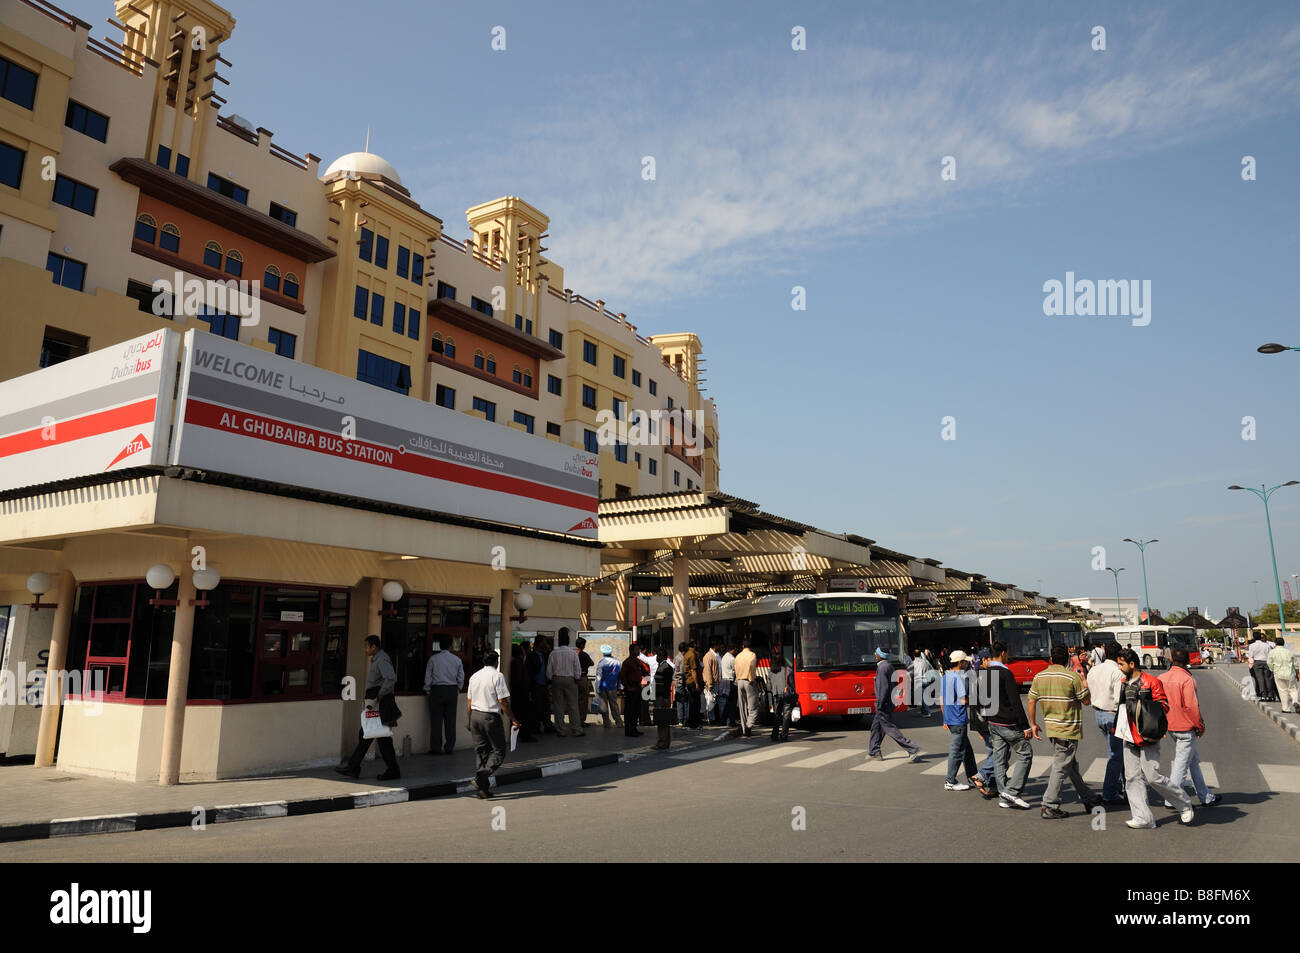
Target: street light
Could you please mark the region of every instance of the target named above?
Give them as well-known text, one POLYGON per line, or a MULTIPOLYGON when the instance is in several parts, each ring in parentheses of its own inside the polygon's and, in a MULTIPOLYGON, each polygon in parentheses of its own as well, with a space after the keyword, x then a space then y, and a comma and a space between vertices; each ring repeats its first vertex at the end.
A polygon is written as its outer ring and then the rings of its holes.
POLYGON ((1138 546, 1141 554, 1142 562, 1144 585, 1144 598, 1147 617, 1147 623, 1151 625, 1149 597, 1147 583, 1147 574, 1145 564, 1145 546, 1159 541, 1158 539, 1142 540, 1137 540, 1126 538, 1123 541, 1132 543, 1138 546))
POLYGON ((1275 343, 1268 343, 1257 348, 1257 352, 1265 354, 1274 354, 1286 351, 1300 351, 1300 347, 1292 347, 1275 343))
POLYGON ((1268 499, 1277 489, 1287 486, 1300 485, 1300 481, 1293 480, 1267 489, 1263 483, 1259 490, 1233 485, 1227 488, 1231 490, 1241 490, 1245 489, 1259 497, 1264 503, 1275 583, 1279 616, 1279 630, 1282 635, 1286 633, 1281 590, 1276 560, 1275 549, 1271 527, 1271 520, 1268 507, 1268 499))
POLYGON ((1118 584, 1118 573, 1125 571, 1123 567, 1116 569, 1107 567, 1107 571, 1112 572, 1115 581, 1117 605, 1117 625, 1124 625, 1120 600, 1120 596, 1118 584))

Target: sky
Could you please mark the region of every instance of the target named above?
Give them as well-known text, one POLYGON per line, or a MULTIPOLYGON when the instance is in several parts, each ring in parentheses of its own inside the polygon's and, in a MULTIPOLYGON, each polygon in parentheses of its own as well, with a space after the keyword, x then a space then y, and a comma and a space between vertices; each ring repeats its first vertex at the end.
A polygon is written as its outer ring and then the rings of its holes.
MULTIPOLYGON (((1263 504, 1228 487, 1300 480, 1300 352, 1258 355, 1260 343, 1300 344, 1295 291, 1300 234, 1300 7, 1290 3, 816 3, 438 3, 374 0, 362 7, 325 0, 227 0, 238 26, 225 46, 228 106, 292 151, 332 159, 370 143, 454 239, 467 237, 463 209, 503 194, 519 195, 550 216, 549 256, 564 267, 567 286, 626 315, 645 334, 689 330, 701 336, 720 420, 721 488, 765 510, 1054 596, 1113 596, 1112 575, 1094 569, 1096 546, 1120 575, 1121 595, 1141 597, 1140 554, 1123 537, 1160 539, 1146 550, 1150 604, 1169 613, 1194 605, 1213 616, 1275 599, 1263 504), (1146 316, 1045 314, 1046 283, 1068 279, 1135 282, 1151 289, 1146 316)), ((1300 487, 1282 488, 1269 503, 1280 575, 1300 574, 1300 487)), ((63 7, 94 23, 112 12, 106 0, 63 0, 63 7)))

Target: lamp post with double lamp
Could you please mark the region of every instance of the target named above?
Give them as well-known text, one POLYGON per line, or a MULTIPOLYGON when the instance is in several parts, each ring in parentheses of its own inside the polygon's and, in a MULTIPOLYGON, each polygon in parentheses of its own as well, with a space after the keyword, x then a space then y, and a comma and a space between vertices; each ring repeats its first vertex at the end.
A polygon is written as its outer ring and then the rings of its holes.
POLYGON ((1144 586, 1144 596, 1145 608, 1147 619, 1147 624, 1151 624, 1150 612, 1149 595, 1147 581, 1147 573, 1145 565, 1145 546, 1159 541, 1158 539, 1142 540, 1137 540, 1126 538, 1123 541, 1132 543, 1138 546, 1141 554, 1144 586))
POLYGON ((1116 588, 1117 625, 1124 626, 1124 621, 1122 617, 1122 610, 1120 598, 1120 594, 1118 584, 1118 573, 1125 571, 1123 567, 1118 569, 1107 567, 1107 571, 1109 571, 1113 574, 1116 588))
POLYGON ((1300 485, 1300 481, 1294 480, 1268 488, 1262 483, 1260 489, 1248 488, 1235 485, 1228 487, 1229 490, 1247 490, 1260 498, 1264 503, 1274 577, 1279 617, 1279 631, 1285 635, 1285 623, 1280 581, 1277 567, 1275 550, 1268 504, 1269 497, 1278 489, 1288 486, 1300 485))
POLYGON ((1289 351, 1300 351, 1300 347, 1293 347, 1275 343, 1268 343, 1257 348, 1257 352, 1265 354, 1274 354, 1289 351))

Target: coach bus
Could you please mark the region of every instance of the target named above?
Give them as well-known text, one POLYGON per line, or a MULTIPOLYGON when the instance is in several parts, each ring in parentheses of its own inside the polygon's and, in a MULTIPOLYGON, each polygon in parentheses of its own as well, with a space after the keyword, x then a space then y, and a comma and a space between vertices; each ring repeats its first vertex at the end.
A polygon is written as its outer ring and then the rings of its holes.
POLYGON ((1034 676, 1049 665, 1050 631, 1046 617, 1027 615, 1012 615, 1000 616, 965 614, 915 623, 910 626, 908 638, 912 648, 928 648, 938 656, 943 649, 968 651, 972 648, 989 646, 995 641, 1001 641, 1008 646, 1008 665, 1020 686, 1026 687, 1031 684, 1034 676))
POLYGON ((1063 645, 1067 648, 1082 648, 1084 640, 1084 632, 1081 624, 1074 621, 1054 620, 1049 622, 1050 641, 1051 645, 1063 645))
POLYGON ((1171 651, 1175 648, 1183 648, 1189 652, 1189 665, 1202 665, 1201 654, 1195 636, 1195 630, 1188 626, 1141 625, 1137 626, 1111 626, 1096 630, 1090 634, 1098 636, 1109 634, 1124 648, 1131 648, 1138 654, 1143 668, 1168 668, 1171 662, 1171 651))

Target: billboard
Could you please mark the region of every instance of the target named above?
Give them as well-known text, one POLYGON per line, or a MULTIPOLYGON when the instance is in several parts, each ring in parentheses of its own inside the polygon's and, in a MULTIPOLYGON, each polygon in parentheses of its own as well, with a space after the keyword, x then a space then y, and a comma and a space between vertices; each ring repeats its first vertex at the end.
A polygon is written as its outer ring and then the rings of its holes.
POLYGON ((597 538, 597 455, 506 427, 192 329, 186 335, 171 463, 483 520, 597 538))
POLYGON ((0 383, 0 491, 32 486, 119 469, 165 463, 180 334, 163 329, 0 383))

